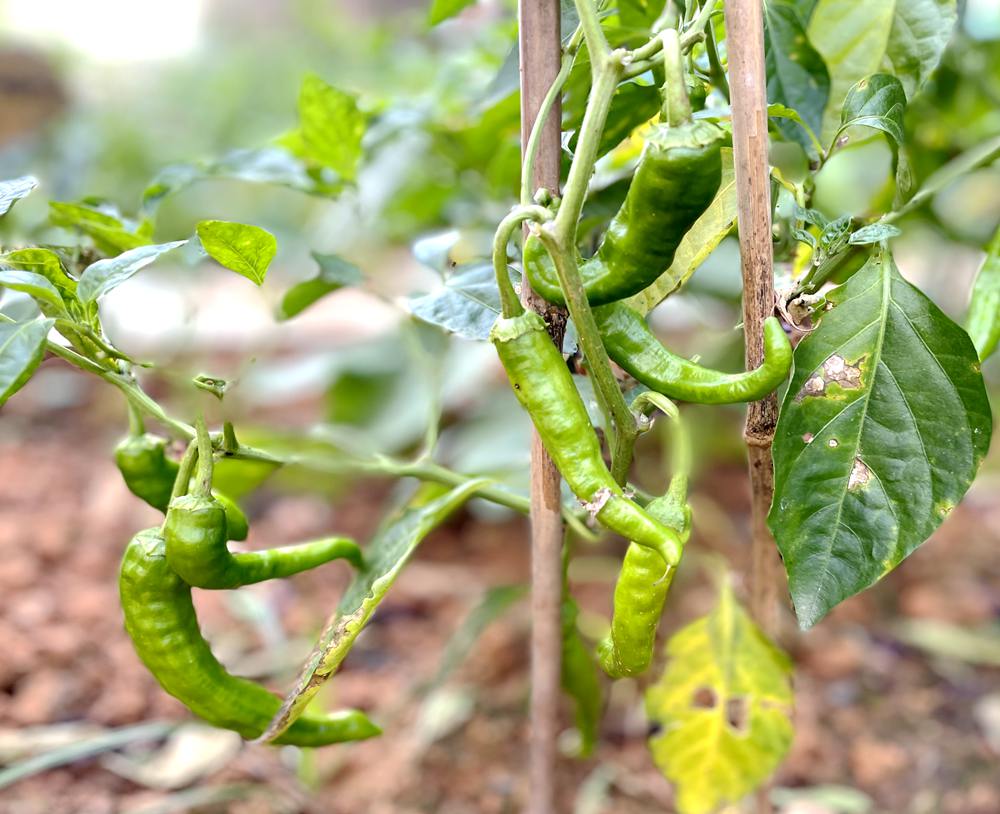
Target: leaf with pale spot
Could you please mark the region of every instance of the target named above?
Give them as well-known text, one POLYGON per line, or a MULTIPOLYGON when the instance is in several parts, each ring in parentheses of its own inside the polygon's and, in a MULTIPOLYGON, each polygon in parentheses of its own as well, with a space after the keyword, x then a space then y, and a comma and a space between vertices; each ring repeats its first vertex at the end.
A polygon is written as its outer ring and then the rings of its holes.
POLYGON ((788 657, 767 639, 737 603, 728 580, 723 583, 716 609, 674 634, 667 644, 668 666, 659 680, 645 693, 648 717, 662 730, 648 741, 656 765, 677 788, 676 805, 680 814, 707 814, 750 793, 776 769, 790 747, 793 731, 790 714, 793 697, 790 683, 791 665, 788 657))
POLYGON ((989 446, 992 418, 975 348, 965 332, 900 275, 888 252, 877 254, 843 286, 827 295, 832 308, 795 350, 793 375, 782 405, 774 443, 775 495, 768 522, 781 552, 800 626, 811 627, 839 602, 877 582, 930 536, 967 491, 989 446))

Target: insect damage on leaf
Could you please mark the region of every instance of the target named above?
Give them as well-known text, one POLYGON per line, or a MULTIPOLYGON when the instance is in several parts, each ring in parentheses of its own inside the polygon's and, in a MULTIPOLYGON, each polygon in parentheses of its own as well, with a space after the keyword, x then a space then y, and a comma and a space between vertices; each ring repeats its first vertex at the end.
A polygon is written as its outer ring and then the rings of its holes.
POLYGON ((823 362, 819 372, 808 378, 797 395, 796 402, 810 396, 815 397, 825 395, 832 398, 837 398, 837 391, 830 389, 831 385, 836 385, 842 390, 857 390, 862 387, 863 379, 863 366, 867 357, 863 356, 853 363, 848 362, 844 357, 838 354, 833 354, 823 362))
POLYGON ((872 470, 862 461, 860 457, 856 457, 849 477, 848 488, 851 491, 856 491, 866 486, 869 482, 872 476, 872 470))

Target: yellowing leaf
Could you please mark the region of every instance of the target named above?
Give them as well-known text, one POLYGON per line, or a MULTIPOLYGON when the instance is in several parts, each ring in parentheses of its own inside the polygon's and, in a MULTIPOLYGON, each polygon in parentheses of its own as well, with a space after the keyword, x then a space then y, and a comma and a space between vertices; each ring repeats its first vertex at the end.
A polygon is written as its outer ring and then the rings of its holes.
POLYGON ((677 810, 683 814, 706 814, 753 791, 777 767, 790 746, 793 732, 790 717, 792 694, 790 683, 791 666, 788 657, 766 638, 734 599, 728 580, 722 586, 717 608, 675 634, 667 644, 668 666, 660 680, 646 692, 648 716, 662 728, 648 743, 658 768, 677 786, 677 810))
POLYGON ((725 147, 722 151, 723 170, 721 184, 712 202, 687 233, 676 250, 672 264, 653 284, 628 300, 630 306, 645 315, 664 299, 683 285, 731 230, 736 220, 736 198, 735 175, 732 150, 725 147))

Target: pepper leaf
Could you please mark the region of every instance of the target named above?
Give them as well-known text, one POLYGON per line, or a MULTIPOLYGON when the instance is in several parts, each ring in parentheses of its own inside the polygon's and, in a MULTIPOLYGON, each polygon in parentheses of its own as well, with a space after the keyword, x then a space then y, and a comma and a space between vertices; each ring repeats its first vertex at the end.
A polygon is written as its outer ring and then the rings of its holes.
POLYGON ((906 0, 895 3, 894 14, 885 56, 885 66, 902 81, 908 99, 920 89, 937 66, 950 39, 957 19, 957 0, 906 0))
POLYGON ((361 142, 366 128, 366 117, 358 108, 355 96, 331 86, 315 74, 309 74, 304 79, 300 89, 298 104, 300 128, 282 138, 280 144, 298 157, 335 171, 343 180, 354 180, 362 154, 361 142))
POLYGON ((1000 229, 998 229, 990 243, 983 263, 978 272, 972 292, 965 325, 981 360, 988 358, 996 349, 1000 340, 1000 229))
POLYGON ((115 257, 99 260, 87 267, 81 275, 77 288, 77 294, 82 302, 93 302, 133 276, 140 270, 155 261, 163 254, 186 244, 186 239, 162 244, 145 245, 122 253, 115 257))
POLYGON ((277 241, 273 234, 259 227, 246 224, 214 220, 198 222, 196 229, 197 235, 206 252, 221 265, 249 279, 258 286, 262 284, 270 264, 277 251, 277 241))
POLYGON ((362 272, 357 266, 335 255, 313 252, 312 256, 320 266, 319 275, 295 285, 286 292, 277 310, 277 319, 282 321, 294 317, 323 297, 342 288, 357 285, 363 280, 362 272))
POLYGON ((434 26, 456 15, 468 6, 473 4, 477 0, 433 0, 429 13, 428 20, 428 25, 434 26))
POLYGON ((861 79, 879 70, 886 50, 897 4, 896 0, 870 0, 864 4, 853 0, 818 0, 807 25, 808 40, 825 61, 830 77, 829 99, 823 118, 824 125, 819 135, 824 143, 829 143, 837 129, 839 114, 848 90, 861 79))
POLYGON ((448 277, 443 286, 430 294, 415 296, 409 300, 408 307, 412 314, 420 319, 464 338, 475 340, 487 340, 492 326, 501 311, 494 270, 490 263, 481 262, 462 267, 448 277))
POLYGON ((104 254, 115 255, 128 250, 149 244, 152 240, 153 228, 152 222, 148 220, 137 222, 122 218, 118 212, 109 206, 97 206, 83 203, 49 202, 49 220, 53 225, 76 229, 92 238, 96 247, 104 254))
POLYGON ((12 251, 0 256, 0 262, 13 268, 37 273, 47 279, 62 292, 70 297, 75 296, 77 281, 68 275, 63 267, 58 255, 49 249, 39 248, 26 248, 12 251))
POLYGON ((54 324, 54 319, 42 319, 19 323, 0 323, 0 407, 28 381, 44 357, 47 337, 54 324))
POLYGON ((258 740, 267 741, 279 736, 301 715, 305 707, 323 683, 335 674, 361 632, 422 540, 487 482, 481 479, 465 483, 440 496, 429 499, 429 495, 439 494, 441 487, 433 485, 422 486, 410 501, 384 524, 364 552, 365 567, 346 590, 313 651, 307 659, 294 688, 286 697, 277 715, 258 740))
POLYGON ((755 789, 780 763, 792 742, 790 659, 764 636, 736 601, 728 581, 724 581, 716 609, 674 634, 667 644, 668 665, 658 682, 646 691, 646 706, 649 717, 660 726, 661 732, 648 741, 656 765, 677 787, 676 807, 681 814, 708 814, 728 802, 734 802, 755 789))
POLYGON ((24 176, 18 178, 0 181, 0 216, 6 215, 14 203, 30 194, 38 185, 37 179, 31 176, 24 176))
POLYGON ((860 228, 851 234, 848 240, 849 245, 867 245, 881 242, 897 236, 902 233, 900 229, 889 223, 883 222, 875 222, 860 228))
POLYGON ((795 350, 793 376, 783 401, 774 444, 775 496, 768 521, 782 554, 798 619, 803 629, 812 626, 837 603, 878 581, 928 538, 964 495, 988 449, 992 426, 991 413, 976 352, 967 334, 899 274, 889 253, 875 255, 846 284, 827 295, 833 308, 795 350))
POLYGON ((842 109, 839 133, 853 126, 863 126, 879 130, 890 136, 897 146, 902 145, 904 140, 903 119, 906 106, 906 97, 901 83, 896 77, 886 74, 874 74, 858 81, 848 92, 842 109))
POLYGON ((0 286, 30 295, 43 309, 48 314, 49 312, 59 315, 65 314, 65 304, 57 288, 44 276, 28 271, 9 269, 0 271, 0 286))
MULTIPOLYGON (((779 103, 796 112, 794 119, 799 121, 814 134, 822 129, 823 114, 830 94, 830 77, 823 59, 807 39, 805 21, 795 0, 772 0, 765 4, 767 97, 769 101, 779 103)), ((813 148, 812 140, 798 128, 782 126, 783 132, 807 149, 813 148)))

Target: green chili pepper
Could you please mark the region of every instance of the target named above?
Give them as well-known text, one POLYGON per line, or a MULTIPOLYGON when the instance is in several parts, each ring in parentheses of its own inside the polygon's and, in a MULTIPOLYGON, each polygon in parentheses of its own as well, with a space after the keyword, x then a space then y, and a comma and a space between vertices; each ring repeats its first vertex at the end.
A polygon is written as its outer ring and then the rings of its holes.
POLYGON ((162 512, 166 511, 179 467, 178 463, 166 456, 167 439, 148 433, 137 435, 131 435, 122 440, 115 449, 115 460, 129 490, 150 505, 162 512))
MULTIPOLYGON (((198 424, 198 446, 192 446, 182 468, 189 469, 197 460, 198 470, 194 494, 175 494, 169 505, 164 526, 167 557, 171 567, 185 582, 195 587, 214 589, 234 588, 275 578, 287 577, 336 559, 348 559, 357 567, 361 567, 361 552, 355 541, 341 537, 334 537, 262 551, 233 553, 228 550, 227 541, 228 516, 224 505, 209 493, 213 469, 212 447, 203 423, 198 424)), ((183 492, 186 476, 181 474, 176 492, 183 492)))
MULTIPOLYGON (((676 569, 669 566, 664 573, 662 563, 645 548, 629 544, 615 589, 613 617, 609 634, 598 646, 598 659, 606 673, 614 678, 638 675, 646 670, 651 662, 658 624, 676 569)), ((688 475, 691 457, 690 441, 675 405, 652 393, 639 395, 635 403, 642 401, 660 408, 673 420, 673 476, 666 493, 650 502, 646 508, 649 513, 678 533, 683 546, 690 536, 691 514, 687 501, 688 475)))
MULTIPOLYGON (((150 433, 142 433, 128 436, 120 442, 115 451, 116 462, 128 489, 151 506, 162 512, 167 511, 175 481, 180 467, 178 462, 166 455, 167 439, 150 433)), ((245 540, 248 534, 248 524, 246 516, 235 502, 221 493, 212 492, 223 507, 226 515, 228 538, 232 540, 245 540)))
MULTIPOLYGON (((256 683, 230 675, 216 659, 201 634, 191 596, 191 589, 170 567, 165 556, 165 544, 161 531, 155 528, 139 532, 128 546, 122 563, 119 586, 126 629, 140 658, 164 689, 213 726, 234 730, 247 739, 253 739, 262 733, 281 705, 279 698, 256 683)), ((275 743, 311 746, 365 739, 380 734, 381 730, 360 711, 348 710, 321 717, 305 716, 299 718, 275 743)))
POLYGON ((491 337, 517 398, 530 415, 546 449, 574 493, 589 506, 602 525, 643 546, 655 549, 667 564, 675 565, 680 557, 681 543, 677 532, 652 517, 634 502, 625 497, 604 463, 599 442, 584 405, 562 356, 547 334, 544 320, 535 312, 527 311, 517 316, 498 318, 491 332, 491 337))
MULTIPOLYGON (((596 255, 580 262, 580 272, 590 305, 596 306, 628 298, 648 287, 671 265, 676 249, 684 236, 713 200, 721 181, 721 148, 723 133, 716 125, 699 120, 676 127, 657 125, 649 137, 624 202, 612 220, 596 255)), ((532 288, 551 302, 561 304, 565 301, 552 260, 538 236, 529 236, 524 245, 523 268, 532 288)))
MULTIPOLYGON (((614 592, 614 609, 610 634, 598 646, 598 655, 601 666, 610 677, 618 678, 638 675, 647 669, 651 661, 657 628, 676 569, 670 566, 664 573, 663 562, 648 549, 631 543, 628 547, 614 592)), ((650 514, 676 531, 684 543, 690 534, 690 510, 686 502, 687 475, 677 475, 672 480, 667 494, 650 502, 645 508, 650 514)))
POLYGON ((720 404, 755 401, 773 391, 788 375, 792 358, 792 347, 778 319, 772 316, 763 322, 765 357, 760 367, 744 373, 728 374, 703 367, 672 353, 661 344, 640 314, 622 302, 595 308, 593 312, 609 356, 638 381, 650 389, 676 399, 695 403, 720 404))

